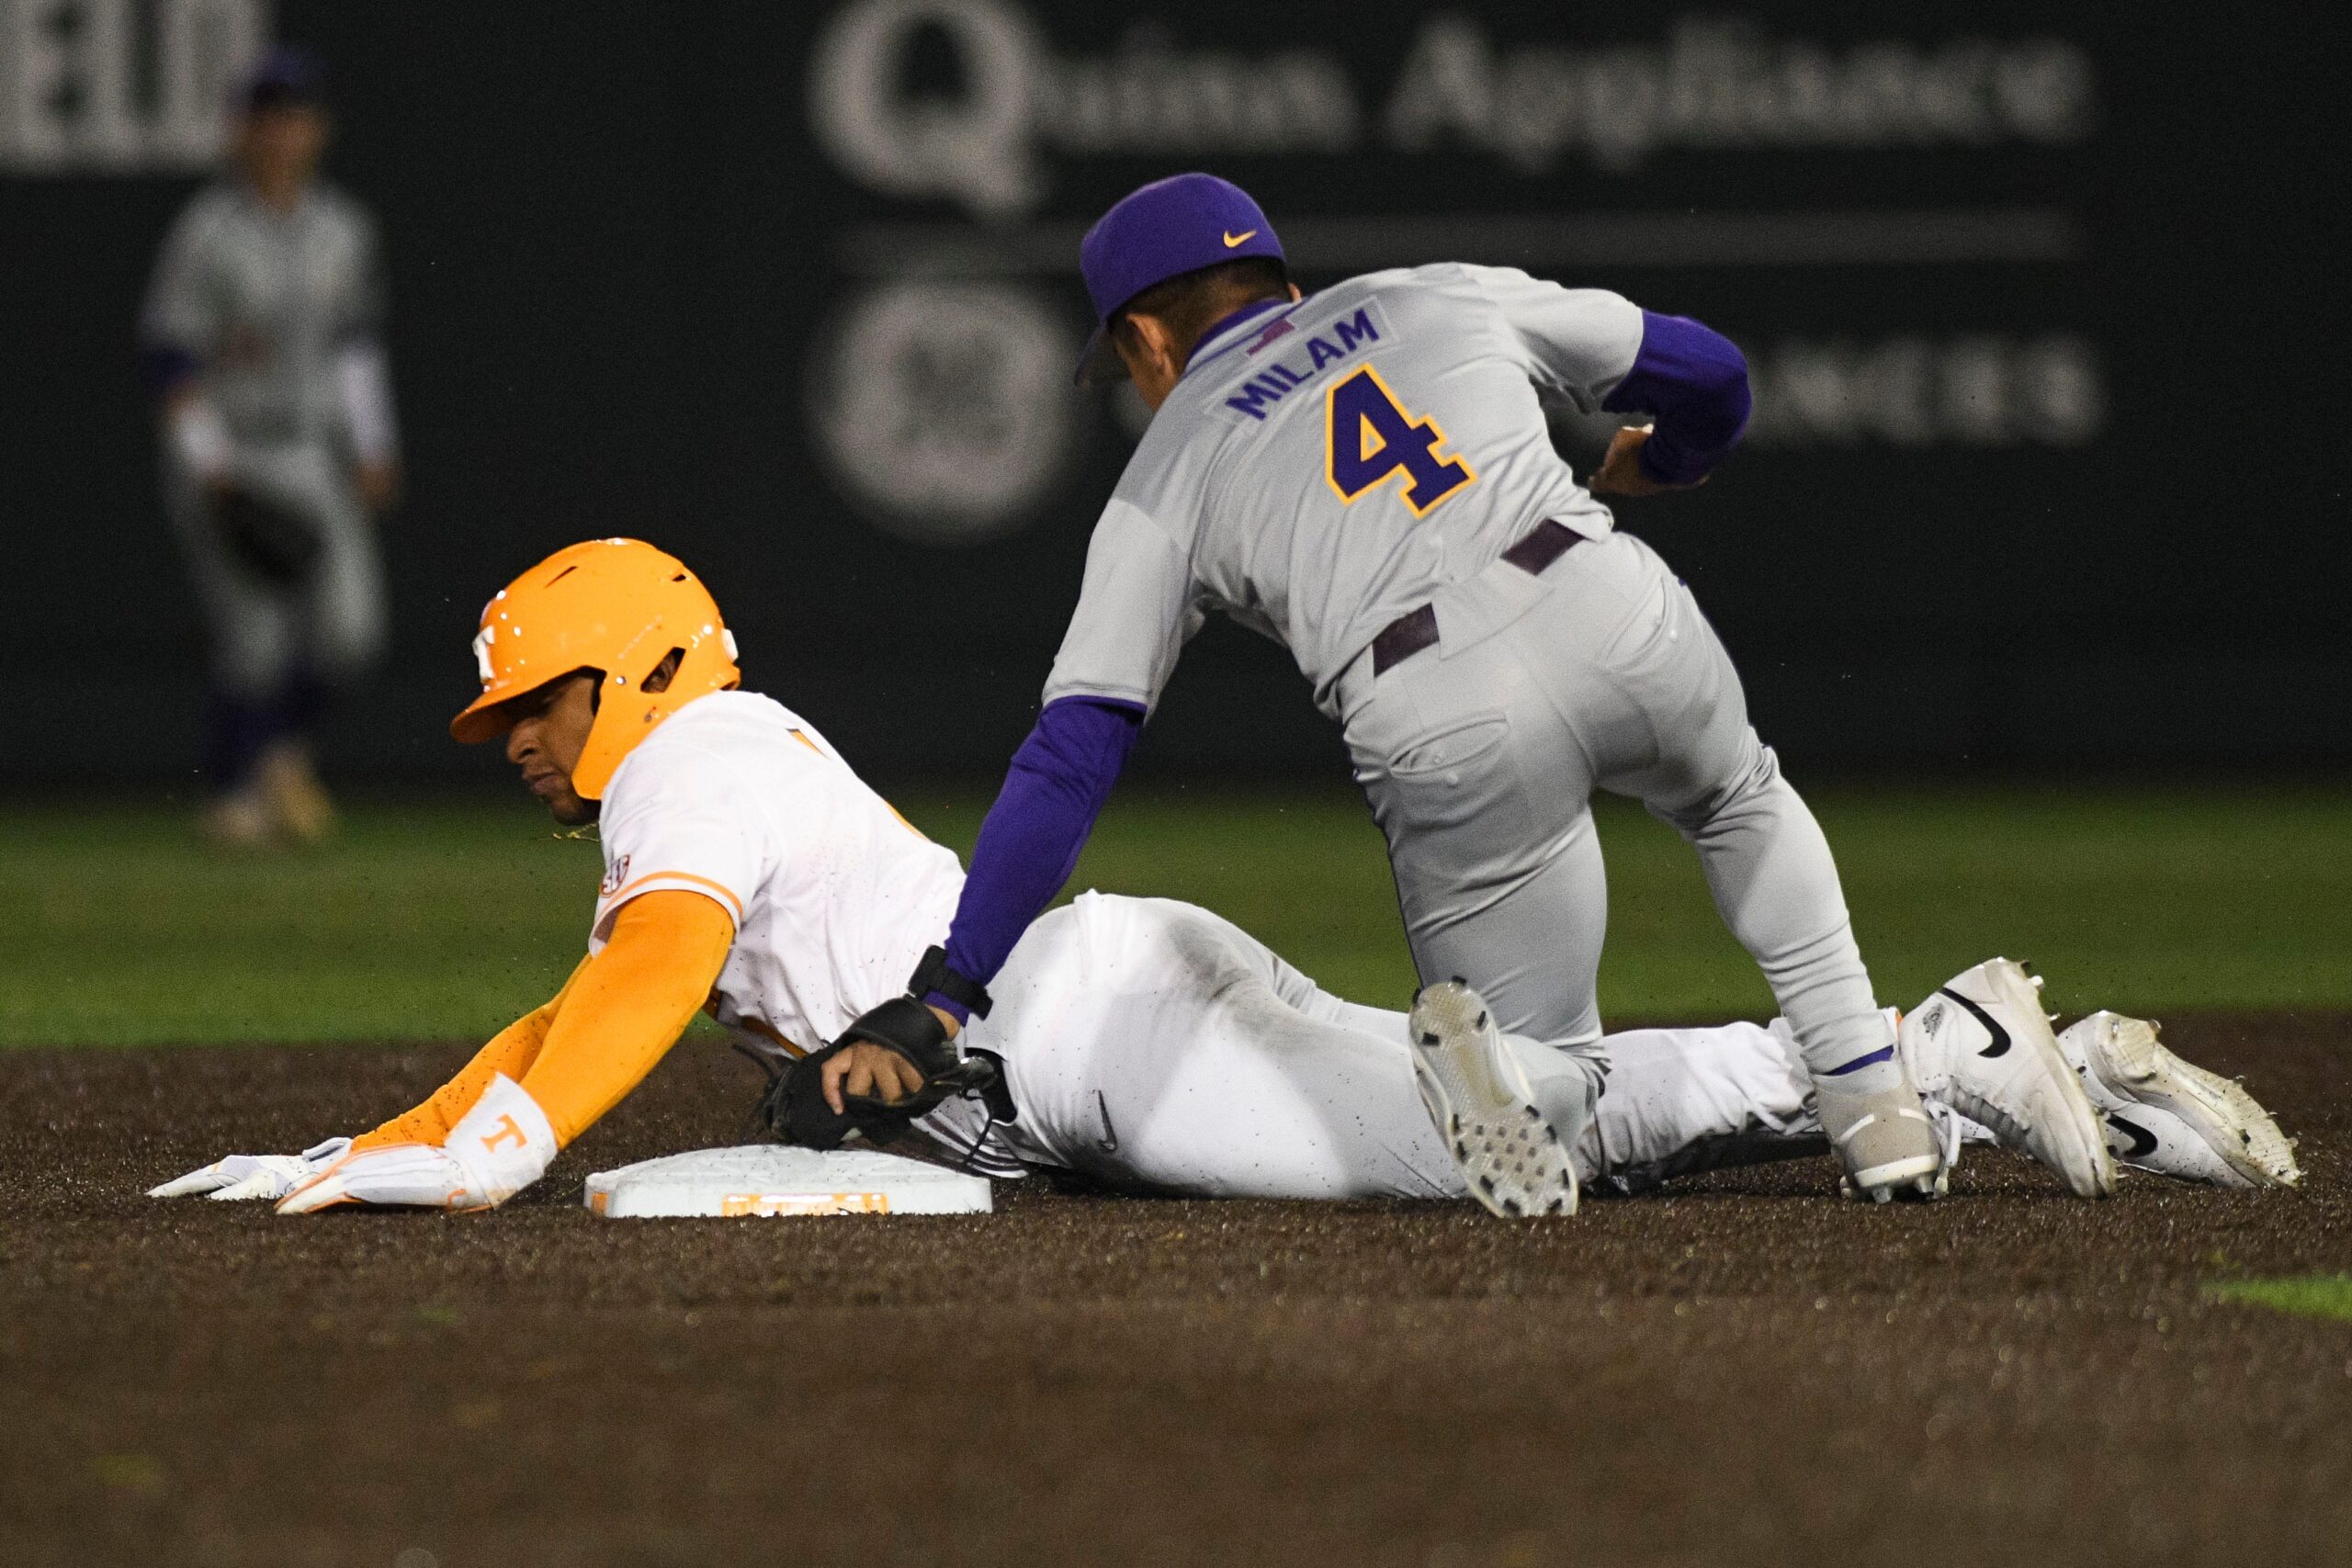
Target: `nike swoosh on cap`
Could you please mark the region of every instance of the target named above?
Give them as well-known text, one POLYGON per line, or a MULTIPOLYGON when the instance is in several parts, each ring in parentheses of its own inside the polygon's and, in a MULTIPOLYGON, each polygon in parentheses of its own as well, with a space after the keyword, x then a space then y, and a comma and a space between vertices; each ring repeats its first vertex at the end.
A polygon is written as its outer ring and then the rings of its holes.
POLYGON ((1223 232, 1223 243, 1227 248, 1234 248, 1245 243, 1260 231, 1253 229, 1237 236, 1228 231, 1223 232))

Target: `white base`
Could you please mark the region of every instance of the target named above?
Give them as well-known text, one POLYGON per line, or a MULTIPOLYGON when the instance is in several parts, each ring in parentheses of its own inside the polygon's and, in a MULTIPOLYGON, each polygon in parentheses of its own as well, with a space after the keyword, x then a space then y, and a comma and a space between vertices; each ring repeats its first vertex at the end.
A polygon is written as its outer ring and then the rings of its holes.
POLYGON ((817 1151, 773 1144, 703 1149, 649 1160, 590 1176, 585 1184, 585 1206, 604 1217, 719 1217, 832 1214, 937 1214, 989 1213, 992 1205, 989 1180, 909 1158, 865 1150, 817 1151))

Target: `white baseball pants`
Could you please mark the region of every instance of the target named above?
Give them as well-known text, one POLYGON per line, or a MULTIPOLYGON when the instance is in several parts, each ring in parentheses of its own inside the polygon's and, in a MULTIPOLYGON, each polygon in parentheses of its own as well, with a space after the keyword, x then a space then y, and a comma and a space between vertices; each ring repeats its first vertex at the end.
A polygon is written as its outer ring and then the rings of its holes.
MULTIPOLYGON (((1090 894, 1033 924, 993 986, 995 1010, 969 1026, 967 1043, 1002 1055, 1019 1117, 990 1140, 1023 1161, 1062 1167, 1114 1188, 1199 1196, 1306 1199, 1464 1197, 1466 1190, 1417 1095, 1405 1015, 1333 998, 1232 923, 1187 904, 1090 894)), ((1606 1087, 1572 1151, 1580 1179, 1637 1188, 1690 1168, 1823 1150, 1794 1044, 1780 1031, 1740 1022, 1716 1028, 1636 1031, 1605 1037, 1596 1052, 1607 1064, 1606 1087)), ((983 1114, 972 1101, 954 1101, 924 1121, 925 1131, 959 1154, 979 1135, 983 1114)), ((1521 1036, 1512 1047, 1533 1077, 1569 1076, 1580 1094, 1585 1077, 1577 1059, 1521 1036)))

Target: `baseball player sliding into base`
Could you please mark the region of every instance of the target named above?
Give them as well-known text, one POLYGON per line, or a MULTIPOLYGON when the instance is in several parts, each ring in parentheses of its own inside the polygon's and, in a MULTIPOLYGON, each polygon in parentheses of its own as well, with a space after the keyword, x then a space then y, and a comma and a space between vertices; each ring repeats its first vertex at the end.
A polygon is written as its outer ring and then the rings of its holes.
MULTIPOLYGON (((705 1007, 776 1074, 763 1106, 777 1130, 815 1147, 911 1131, 951 1161, 997 1178, 1053 1167, 1117 1188, 1205 1196, 1477 1198, 1510 1213, 1598 1179, 1632 1190, 1707 1165, 1820 1150, 1822 1124, 1795 1040, 1784 1025, 1642 1031, 1609 1036, 1611 1089, 1568 1148, 1533 1134, 1537 1087, 1575 1066, 1553 1047, 1500 1031, 1476 991, 1450 980, 1425 989, 1409 1017, 1332 998, 1232 924, 1182 903, 1088 894, 1029 925, 954 1052, 930 1054, 898 1038, 891 1011, 922 1010, 904 981, 943 962, 922 947, 956 908, 965 879, 955 856, 910 828, 806 722, 775 701, 740 690, 732 640, 711 597, 680 562, 640 542, 575 545, 531 569, 489 603, 475 643, 483 690, 451 727, 461 741, 502 737, 526 785, 562 823, 598 822, 605 863, 587 956, 553 998, 503 1031, 426 1101, 355 1139, 334 1138, 300 1156, 232 1156, 155 1189, 155 1194, 274 1199, 294 1214, 348 1202, 486 1210, 537 1181, 554 1156, 635 1087, 705 1007)), ((2286 1141, 2245 1091, 2171 1056, 2145 1023, 2101 1013, 2054 1037, 2021 970, 1999 959, 1969 970, 1903 1021, 1896 1050, 1928 1097, 1947 1157, 1967 1138, 2024 1148, 2086 1196, 2112 1181, 2104 1143, 2092 1158, 2048 1133, 2086 1083, 2109 1111, 2109 1136, 2136 1165, 2181 1178, 2245 1186, 2295 1180, 2286 1141)))

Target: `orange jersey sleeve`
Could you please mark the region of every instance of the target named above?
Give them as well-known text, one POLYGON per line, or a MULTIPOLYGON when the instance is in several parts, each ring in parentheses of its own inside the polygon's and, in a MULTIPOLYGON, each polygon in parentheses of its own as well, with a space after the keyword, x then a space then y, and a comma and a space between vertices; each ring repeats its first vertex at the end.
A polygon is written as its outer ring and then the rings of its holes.
POLYGON ((355 1150, 398 1143, 441 1144, 499 1073, 519 1083, 545 1111, 560 1142, 566 1145, 636 1086, 669 1049, 711 992, 733 940, 731 913, 714 898, 678 889, 657 889, 639 895, 620 908, 605 947, 581 964, 552 999, 504 1029, 426 1101, 355 1140, 355 1150))
POLYGON ((547 1114, 560 1142, 568 1145, 641 1081, 707 1000, 732 944, 735 928, 729 909, 716 898, 677 888, 650 890, 631 899, 616 912, 610 938, 568 987, 534 1060, 519 1083, 547 1114))
POLYGON ((518 1081, 533 1061, 567 996, 594 959, 582 959, 553 998, 497 1033, 461 1070, 424 1102, 354 1140, 354 1151, 401 1143, 442 1144, 448 1131, 479 1099, 494 1076, 502 1073, 518 1081))

